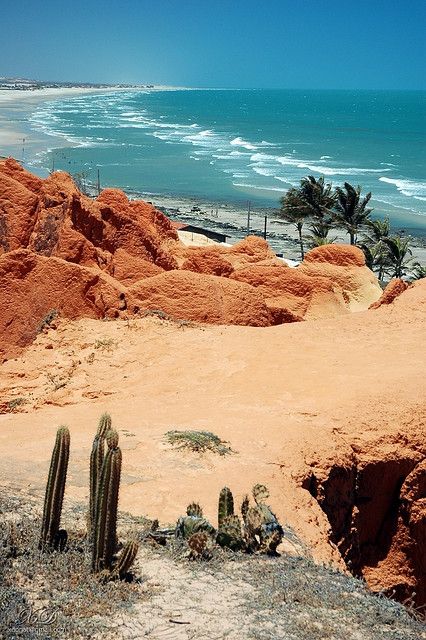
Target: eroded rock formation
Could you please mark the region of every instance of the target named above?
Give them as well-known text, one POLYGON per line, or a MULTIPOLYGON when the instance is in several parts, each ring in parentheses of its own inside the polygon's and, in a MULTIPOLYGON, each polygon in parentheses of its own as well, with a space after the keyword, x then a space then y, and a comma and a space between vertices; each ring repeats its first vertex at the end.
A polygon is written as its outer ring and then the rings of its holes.
POLYGON ((0 266, 3 282, 0 308, 13 307, 14 315, 4 310, 0 312, 1 357, 9 357, 32 340, 45 313, 54 308, 66 317, 114 317, 151 310, 161 311, 176 318, 208 323, 265 326, 338 315, 367 308, 380 297, 381 290, 372 272, 367 269, 362 252, 358 248, 332 245, 310 251, 299 268, 292 269, 278 259, 264 239, 250 236, 230 247, 220 246, 190 248, 181 243, 170 220, 151 205, 141 201, 130 201, 121 190, 105 189, 96 200, 81 194, 68 174, 58 171, 43 180, 26 171, 13 158, 0 162, 0 266), (89 299, 86 291, 97 291, 89 299), (22 262, 20 273, 16 266, 21 258, 22 262))
POLYGON ((384 591, 401 601, 412 599, 418 607, 426 604, 425 564, 426 538, 426 473, 425 452, 406 449, 398 450, 401 444, 396 442, 394 452, 385 455, 379 446, 374 457, 361 452, 357 453, 344 465, 334 465, 320 478, 314 470, 306 478, 303 486, 316 498, 328 518, 331 528, 331 539, 337 546, 351 572, 366 579, 371 588, 384 591))

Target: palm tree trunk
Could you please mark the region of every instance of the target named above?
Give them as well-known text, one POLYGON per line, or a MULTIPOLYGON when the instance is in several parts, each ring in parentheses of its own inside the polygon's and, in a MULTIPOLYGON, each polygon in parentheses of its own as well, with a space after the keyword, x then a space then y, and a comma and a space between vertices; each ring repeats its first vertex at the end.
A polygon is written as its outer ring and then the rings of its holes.
POLYGON ((299 235, 299 240, 300 246, 301 256, 302 262, 304 259, 304 250, 302 234, 302 224, 299 223, 297 226, 298 231, 299 235))
POLYGON ((355 245, 355 233, 352 231, 349 232, 350 238, 350 243, 351 245, 355 245))

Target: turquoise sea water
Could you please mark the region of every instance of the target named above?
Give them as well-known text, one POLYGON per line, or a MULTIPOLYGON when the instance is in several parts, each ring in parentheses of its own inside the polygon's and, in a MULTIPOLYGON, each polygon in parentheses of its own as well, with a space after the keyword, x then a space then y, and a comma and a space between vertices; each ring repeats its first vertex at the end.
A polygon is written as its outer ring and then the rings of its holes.
POLYGON ((378 217, 389 215, 394 227, 426 233, 426 168, 424 158, 426 138, 426 92, 262 90, 177 90, 148 92, 132 91, 101 95, 85 95, 42 103, 30 117, 31 127, 50 135, 61 138, 61 146, 39 154, 31 163, 38 167, 64 169, 74 173, 86 172, 88 181, 95 183, 98 167, 103 185, 117 186, 129 191, 185 197, 195 196, 213 201, 244 204, 250 199, 255 206, 278 206, 279 197, 305 175, 323 176, 335 185, 347 181, 373 193, 373 206, 378 217))

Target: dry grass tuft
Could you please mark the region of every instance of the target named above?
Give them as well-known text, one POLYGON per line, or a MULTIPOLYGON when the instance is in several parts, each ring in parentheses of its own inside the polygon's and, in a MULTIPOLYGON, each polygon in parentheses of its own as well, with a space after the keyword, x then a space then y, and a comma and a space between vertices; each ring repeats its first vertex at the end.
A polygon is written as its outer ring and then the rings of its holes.
POLYGON ((200 453, 204 453, 208 451, 224 456, 235 452, 228 446, 226 442, 221 440, 218 436, 210 432, 202 431, 183 431, 174 430, 166 432, 165 436, 165 441, 174 447, 179 450, 183 449, 187 449, 193 452, 200 453))
POLYGON ((111 352, 116 347, 116 343, 114 339, 110 338, 105 338, 101 339, 97 339, 94 344, 94 348, 103 352, 111 352))

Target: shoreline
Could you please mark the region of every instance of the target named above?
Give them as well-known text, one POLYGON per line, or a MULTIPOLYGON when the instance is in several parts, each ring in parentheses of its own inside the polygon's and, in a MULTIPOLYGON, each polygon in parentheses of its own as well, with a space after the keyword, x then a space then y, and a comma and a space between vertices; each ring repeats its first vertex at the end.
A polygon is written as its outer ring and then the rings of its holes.
MULTIPOLYGON (((66 141, 63 137, 44 134, 32 128, 27 118, 35 106, 43 102, 58 99, 64 96, 76 96, 88 94, 98 95, 109 93, 142 91, 143 92, 191 90, 189 88, 179 87, 154 86, 149 88, 125 88, 121 87, 85 88, 81 87, 47 88, 24 91, 15 89, 0 89, 0 156, 11 155, 29 168, 44 177, 48 174, 48 170, 41 171, 27 162, 39 153, 53 147, 78 146, 66 141)), ((215 202, 201 196, 184 196, 169 194, 156 194, 148 192, 122 189, 131 198, 140 198, 151 202, 157 207, 165 210, 172 219, 222 232, 234 242, 247 236, 247 210, 237 203, 227 200, 219 200, 215 202)), ((296 230, 293 226, 278 219, 276 214, 278 207, 257 206, 254 202, 250 217, 250 234, 263 236, 265 219, 267 215, 267 240, 273 250, 292 260, 300 260, 299 244, 296 230)), ((412 238, 413 258, 426 264, 426 237, 419 229, 418 235, 408 233, 412 238)), ((331 235, 336 236, 339 243, 345 243, 348 237, 343 231, 338 230, 331 235)), ((103 188, 122 188, 116 185, 103 185, 103 188)))
MULTIPOLYGON (((229 235, 233 243, 249 235, 263 236, 265 215, 268 217, 267 224, 267 242, 276 253, 284 254, 286 259, 300 262, 300 248, 297 231, 294 226, 280 220, 277 214, 278 208, 256 207, 250 212, 250 234, 247 233, 247 210, 230 203, 217 203, 197 197, 184 197, 139 192, 135 193, 126 191, 126 195, 131 199, 142 198, 162 210, 173 220, 177 220, 200 226, 229 235), (198 207, 200 211, 192 211, 193 207, 198 207)), ((411 236, 412 240, 411 245, 414 260, 426 265, 426 245, 421 237, 411 236)), ((331 229, 330 237, 337 237, 337 244, 349 244, 349 236, 341 229, 331 229)), ((304 232, 305 246, 307 252, 306 236, 309 232, 307 226, 304 232)))

